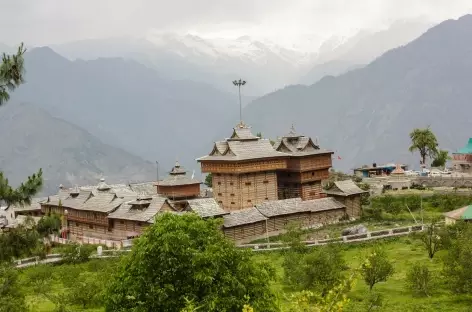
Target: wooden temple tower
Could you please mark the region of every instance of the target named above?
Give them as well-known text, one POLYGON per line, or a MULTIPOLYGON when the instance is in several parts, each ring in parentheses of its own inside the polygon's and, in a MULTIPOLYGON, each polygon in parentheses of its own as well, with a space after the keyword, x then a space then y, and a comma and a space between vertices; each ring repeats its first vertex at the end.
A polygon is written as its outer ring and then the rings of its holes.
POLYGON ((156 183, 157 190, 157 194, 158 194, 169 199, 169 202, 177 206, 181 209, 186 206, 186 200, 196 198, 200 196, 200 186, 201 182, 193 177, 193 174, 191 177, 187 176, 187 171, 176 161, 174 166, 169 173, 169 175, 162 180, 156 183))
POLYGON ((234 129, 230 138, 215 143, 209 155, 197 159, 201 164, 202 173, 212 173, 213 194, 218 203, 227 211, 238 210, 255 206, 267 201, 300 197, 304 200, 322 198, 321 180, 328 178, 332 152, 320 149, 310 138, 296 134, 292 126, 292 131, 280 139, 272 146, 270 140, 257 137, 251 133, 250 127, 241 122, 234 129))
POLYGON ((328 179, 329 175, 329 170, 332 166, 331 151, 320 149, 318 142, 313 142, 311 138, 296 133, 293 125, 290 132, 276 141, 273 147, 278 151, 290 155, 286 160, 287 164, 285 169, 277 170, 278 194, 278 198, 283 199, 300 197, 304 200, 308 200, 320 198, 325 196, 322 187, 322 180, 328 179))

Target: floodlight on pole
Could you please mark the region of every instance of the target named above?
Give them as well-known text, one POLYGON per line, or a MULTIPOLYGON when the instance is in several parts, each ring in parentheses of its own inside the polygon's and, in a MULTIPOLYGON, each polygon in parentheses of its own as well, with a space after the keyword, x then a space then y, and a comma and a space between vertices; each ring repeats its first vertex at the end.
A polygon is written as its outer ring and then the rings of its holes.
POLYGON ((241 126, 243 124, 242 117, 242 110, 241 93, 241 86, 244 86, 246 83, 246 81, 239 79, 240 80, 235 80, 233 81, 233 85, 238 87, 239 98, 240 114, 240 122, 241 126))

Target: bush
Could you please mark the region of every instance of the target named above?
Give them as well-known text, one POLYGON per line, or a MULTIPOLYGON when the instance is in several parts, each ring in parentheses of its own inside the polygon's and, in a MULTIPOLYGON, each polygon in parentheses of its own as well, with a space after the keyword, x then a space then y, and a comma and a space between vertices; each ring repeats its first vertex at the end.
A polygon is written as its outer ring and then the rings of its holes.
POLYGON ((415 295, 420 296, 429 296, 430 294, 431 284, 433 279, 432 274, 427 265, 421 262, 417 262, 408 270, 406 278, 407 288, 412 291, 415 295))
POLYGON ((75 243, 73 243, 68 245, 63 249, 62 256, 63 262, 66 263, 74 264, 81 263, 88 261, 92 253, 94 252, 95 248, 93 245, 83 245, 75 243))
POLYGON ((318 292, 325 296, 327 291, 335 286, 341 280, 343 271, 347 268, 339 246, 331 245, 327 245, 312 250, 307 254, 301 254, 293 253, 287 254, 283 264, 285 275, 286 283, 294 289, 299 291, 304 290, 310 290, 318 292))
POLYGON ((448 249, 448 252, 443 259, 444 266, 444 270, 443 272, 452 291, 458 293, 472 293, 472 244, 470 243, 472 240, 472 225, 467 224, 460 232, 456 234, 456 238, 453 239, 448 249))

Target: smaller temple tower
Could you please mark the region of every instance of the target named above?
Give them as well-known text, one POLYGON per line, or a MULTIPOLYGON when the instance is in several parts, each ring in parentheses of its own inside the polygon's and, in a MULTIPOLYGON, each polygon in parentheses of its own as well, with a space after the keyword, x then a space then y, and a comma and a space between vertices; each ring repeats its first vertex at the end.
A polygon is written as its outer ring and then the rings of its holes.
POLYGON ((160 195, 169 198, 169 200, 174 201, 177 206, 178 202, 182 200, 195 198, 200 196, 200 186, 201 182, 193 177, 188 177, 185 169, 184 169, 177 160, 174 166, 169 173, 167 177, 160 181, 156 181, 157 193, 160 195))
POLYGON ((275 142, 274 147, 276 151, 287 154, 287 167, 277 171, 278 199, 282 199, 295 198, 299 197, 303 200, 310 200, 324 197, 321 181, 329 177, 329 169, 332 165, 332 151, 320 149, 318 142, 314 142, 311 138, 297 133, 292 125, 289 133, 280 138, 275 142))

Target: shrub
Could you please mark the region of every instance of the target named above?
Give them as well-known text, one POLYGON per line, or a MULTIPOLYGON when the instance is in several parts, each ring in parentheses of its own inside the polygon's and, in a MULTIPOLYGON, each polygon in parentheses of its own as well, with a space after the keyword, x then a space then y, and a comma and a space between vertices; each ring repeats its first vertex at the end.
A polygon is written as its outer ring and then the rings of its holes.
POLYGON ((74 243, 67 245, 63 250, 62 254, 62 258, 64 263, 82 263, 88 261, 91 255, 94 251, 95 247, 91 245, 85 245, 74 243))
POLYGON ((407 273, 406 280, 407 284, 407 288, 411 290, 415 295, 422 296, 429 296, 431 287, 432 279, 432 274, 427 265, 420 262, 418 262, 411 266, 407 273))

